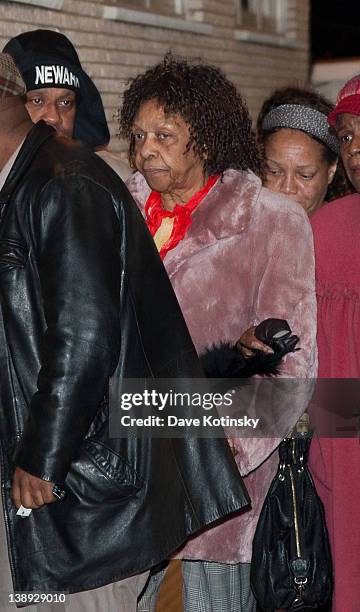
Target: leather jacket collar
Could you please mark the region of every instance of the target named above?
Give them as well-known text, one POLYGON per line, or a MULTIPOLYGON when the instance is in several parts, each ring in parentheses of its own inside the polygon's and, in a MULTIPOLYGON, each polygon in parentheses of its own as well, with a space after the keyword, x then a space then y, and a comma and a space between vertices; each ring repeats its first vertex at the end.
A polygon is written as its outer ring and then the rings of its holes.
POLYGON ((8 201, 22 175, 37 154, 38 150, 46 140, 54 136, 56 132, 53 128, 42 121, 34 125, 27 135, 23 144, 2 189, 0 193, 0 207, 1 209, 8 201))

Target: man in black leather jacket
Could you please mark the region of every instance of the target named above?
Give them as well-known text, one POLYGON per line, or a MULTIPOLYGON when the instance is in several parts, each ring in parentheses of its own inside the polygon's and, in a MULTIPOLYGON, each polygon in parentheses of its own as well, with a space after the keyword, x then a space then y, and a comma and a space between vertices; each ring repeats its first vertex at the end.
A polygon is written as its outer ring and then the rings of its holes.
MULTIPOLYGON (((41 122, 33 127, 23 104, 21 78, 9 56, 0 53, 0 211, 0 412, 2 500, 12 580, 15 591, 65 591, 76 594, 142 573, 170 555, 188 536, 210 523, 246 506, 249 501, 225 439, 193 439, 109 438, 107 393, 111 378, 182 377, 202 376, 198 360, 173 292, 153 242, 126 187, 107 165, 79 144, 57 135, 53 129, 41 122), (53 484, 60 484, 66 491, 66 498, 55 502, 53 484), (20 518, 16 513, 20 504, 33 510, 28 519, 20 518)), ((136 609, 136 591, 132 606, 116 608, 124 612, 136 609)))

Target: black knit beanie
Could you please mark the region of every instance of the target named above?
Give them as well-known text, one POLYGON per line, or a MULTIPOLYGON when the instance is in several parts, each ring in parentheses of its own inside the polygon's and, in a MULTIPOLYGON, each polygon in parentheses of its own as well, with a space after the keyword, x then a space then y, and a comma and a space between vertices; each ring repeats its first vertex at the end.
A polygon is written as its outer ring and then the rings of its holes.
POLYGON ((77 100, 75 121, 73 137, 89 147, 94 148, 108 144, 110 137, 101 97, 94 83, 82 68, 76 50, 70 41, 62 34, 56 31, 40 29, 23 33, 11 39, 5 46, 3 51, 11 55, 20 71, 25 82, 27 91, 50 87, 63 88, 75 91, 77 100))

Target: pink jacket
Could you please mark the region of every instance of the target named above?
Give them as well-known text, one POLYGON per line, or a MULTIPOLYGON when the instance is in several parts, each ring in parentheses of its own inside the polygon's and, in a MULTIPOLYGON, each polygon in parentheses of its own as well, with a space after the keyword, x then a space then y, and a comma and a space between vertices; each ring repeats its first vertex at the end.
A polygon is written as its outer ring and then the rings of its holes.
MULTIPOLYGON (((262 187, 259 179, 254 174, 230 169, 214 186, 193 214, 192 223, 185 237, 163 260, 195 345, 200 354, 206 346, 223 341, 234 341, 250 326, 268 317, 286 318, 295 333, 300 336, 301 351, 288 355, 283 362, 281 375, 286 377, 309 378, 315 377, 317 368, 316 343, 316 310, 313 243, 311 229, 306 215, 300 206, 262 187)), ((189 540, 178 556, 184 558, 234 563, 250 561, 252 540, 261 507, 271 481, 276 472, 278 438, 236 438, 237 462, 252 501, 251 509, 233 517, 189 540)), ((127 185, 142 212, 150 190, 141 174, 137 173, 128 179, 127 185)), ((297 405, 277 435, 283 438, 306 407, 302 401, 301 406, 297 405)))

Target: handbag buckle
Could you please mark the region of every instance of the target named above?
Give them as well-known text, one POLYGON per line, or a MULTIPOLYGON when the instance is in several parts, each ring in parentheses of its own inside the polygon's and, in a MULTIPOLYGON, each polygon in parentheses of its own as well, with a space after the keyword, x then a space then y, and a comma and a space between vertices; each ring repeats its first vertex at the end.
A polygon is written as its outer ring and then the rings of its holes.
POLYGON ((278 477, 280 481, 284 481, 285 480, 285 476, 284 473, 286 468, 286 464, 285 462, 281 462, 279 466, 279 470, 278 477))
POLYGON ((294 581, 298 586, 302 586, 306 584, 308 579, 306 578, 308 577, 304 577, 300 578, 296 577, 295 576, 294 581))

